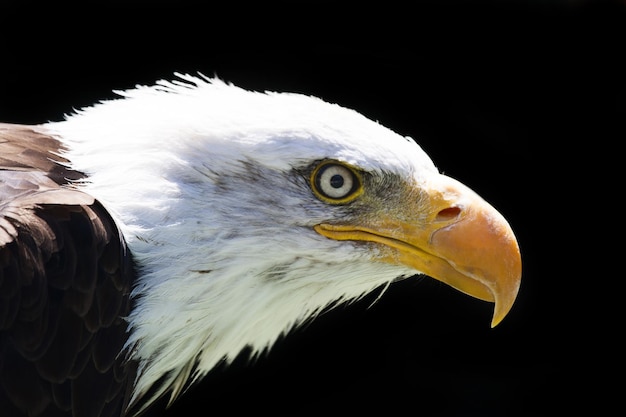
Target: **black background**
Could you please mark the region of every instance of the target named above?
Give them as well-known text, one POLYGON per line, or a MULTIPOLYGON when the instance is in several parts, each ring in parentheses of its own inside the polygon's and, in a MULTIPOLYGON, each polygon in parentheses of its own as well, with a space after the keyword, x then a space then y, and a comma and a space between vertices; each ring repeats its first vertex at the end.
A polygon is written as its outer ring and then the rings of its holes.
POLYGON ((518 300, 508 317, 496 329, 489 329, 492 307, 428 279, 411 279, 394 285, 373 305, 374 297, 331 311, 280 341, 270 352, 250 362, 242 356, 231 367, 217 368, 166 412, 162 403, 149 416, 181 417, 200 405, 203 414, 268 413, 275 415, 314 415, 343 412, 425 416, 507 416, 602 415, 617 398, 623 363, 618 335, 624 327, 610 323, 619 316, 619 303, 610 301, 624 275, 619 270, 620 259, 610 254, 611 241, 601 235, 620 223, 619 168, 609 156, 618 156, 626 99, 624 54, 626 22, 626 5, 622 2, 594 1, 443 1, 360 3, 317 1, 218 4, 182 0, 155 2, 92 2, 52 7, 26 1, 4 1, 0 7, 0 122, 31 123, 59 120, 74 109, 114 96, 112 91, 171 77, 175 71, 214 75, 248 89, 292 91, 313 95, 350 107, 404 135, 415 138, 443 171, 470 186, 506 216, 519 239, 524 263, 523 281, 518 300))

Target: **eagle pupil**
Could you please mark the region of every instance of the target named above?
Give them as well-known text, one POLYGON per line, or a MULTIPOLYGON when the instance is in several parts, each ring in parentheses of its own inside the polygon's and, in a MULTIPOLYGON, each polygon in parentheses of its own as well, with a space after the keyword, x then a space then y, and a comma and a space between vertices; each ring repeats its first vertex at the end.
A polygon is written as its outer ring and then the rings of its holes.
POLYGON ((330 184, 333 188, 337 189, 342 187, 344 184, 344 179, 341 175, 337 174, 334 174, 330 179, 330 184))

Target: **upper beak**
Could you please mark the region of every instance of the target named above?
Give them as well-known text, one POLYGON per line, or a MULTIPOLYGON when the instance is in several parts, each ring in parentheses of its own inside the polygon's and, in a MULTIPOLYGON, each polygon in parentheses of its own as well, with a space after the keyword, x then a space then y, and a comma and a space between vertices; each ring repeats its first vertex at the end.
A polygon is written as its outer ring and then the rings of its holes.
POLYGON ((500 213, 470 189, 452 178, 438 174, 417 188, 419 198, 403 201, 394 216, 381 215, 372 220, 366 220, 364 224, 322 224, 315 226, 315 230, 322 235, 337 240, 355 240, 375 242, 381 245, 382 252, 381 261, 409 266, 474 297, 495 303, 491 327, 496 326, 507 314, 515 301, 521 281, 521 258, 518 243, 509 224, 500 213))

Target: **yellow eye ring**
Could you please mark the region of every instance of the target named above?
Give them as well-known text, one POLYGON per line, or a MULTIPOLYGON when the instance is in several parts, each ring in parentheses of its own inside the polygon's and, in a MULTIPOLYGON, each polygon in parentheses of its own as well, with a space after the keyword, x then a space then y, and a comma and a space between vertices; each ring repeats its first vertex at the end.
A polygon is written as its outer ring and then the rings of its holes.
POLYGON ((332 204, 345 204, 350 202, 357 198, 363 191, 362 180, 359 171, 349 165, 339 161, 329 160, 321 163, 312 171, 310 181, 313 192, 322 201, 332 204))

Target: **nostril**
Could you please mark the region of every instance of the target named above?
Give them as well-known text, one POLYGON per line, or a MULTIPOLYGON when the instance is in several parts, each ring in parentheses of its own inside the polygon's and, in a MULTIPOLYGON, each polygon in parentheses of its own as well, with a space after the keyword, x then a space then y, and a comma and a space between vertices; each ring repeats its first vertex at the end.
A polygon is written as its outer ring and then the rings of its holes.
POLYGON ((438 213, 436 217, 436 221, 448 221, 458 217, 461 212, 461 208, 455 206, 453 207, 445 208, 438 213))

